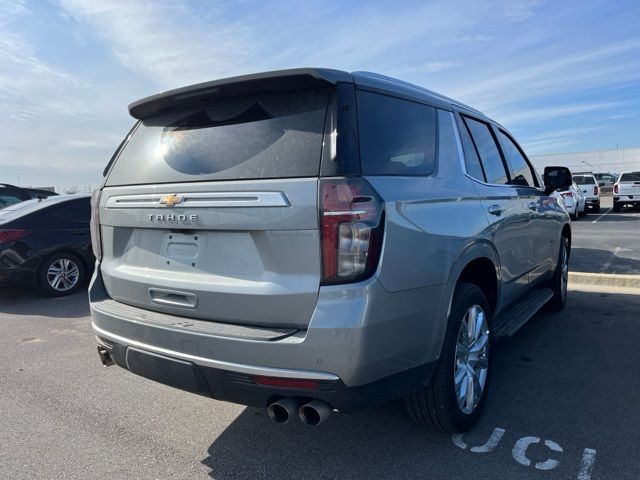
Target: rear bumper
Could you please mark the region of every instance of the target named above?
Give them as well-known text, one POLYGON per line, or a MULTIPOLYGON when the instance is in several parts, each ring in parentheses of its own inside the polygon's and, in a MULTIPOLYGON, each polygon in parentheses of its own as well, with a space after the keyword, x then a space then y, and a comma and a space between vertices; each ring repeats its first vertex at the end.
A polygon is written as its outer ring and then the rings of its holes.
POLYGON ((29 287, 34 286, 36 282, 35 277, 35 272, 31 269, 11 268, 13 269, 0 269, 0 287, 29 287))
MULTIPOLYGON (((419 389, 427 384, 439 354, 446 325, 446 311, 440 312, 440 305, 447 305, 454 286, 448 284, 389 294, 375 279, 355 285, 322 288, 316 309, 308 328, 282 336, 263 339, 258 335, 226 333, 213 329, 195 328, 193 319, 174 316, 175 321, 159 321, 153 313, 110 300, 103 286, 99 268, 96 268, 89 292, 94 333, 119 366, 156 381, 218 399, 264 408, 278 397, 291 396, 322 399, 339 410, 347 412, 393 399, 419 389), (317 389, 284 388, 256 384, 255 376, 316 380, 317 389), (117 309, 104 309, 105 299, 118 305, 117 309), (169 372, 184 372, 175 376, 169 372)), ((204 322, 213 326, 217 322, 204 322)))
POLYGON ((613 198, 614 201, 620 203, 625 203, 640 204, 640 194, 638 195, 615 195, 613 198))
MULTIPOLYGON (((435 362, 416 367, 365 385, 354 387, 348 387, 336 376, 315 372, 295 371, 297 376, 315 380, 313 388, 285 388, 258 384, 252 374, 205 365, 206 361, 196 363, 199 359, 185 360, 178 352, 168 355, 163 355, 129 345, 108 340, 97 334, 98 343, 108 351, 110 357, 117 365, 139 375, 175 388, 223 401, 261 408, 267 407, 271 403, 285 397, 295 397, 302 400, 321 399, 342 413, 349 413, 399 397, 426 385, 435 367, 435 362)), ((244 365, 234 365, 243 369, 265 374, 267 370, 280 376, 291 372, 268 369, 244 365)))

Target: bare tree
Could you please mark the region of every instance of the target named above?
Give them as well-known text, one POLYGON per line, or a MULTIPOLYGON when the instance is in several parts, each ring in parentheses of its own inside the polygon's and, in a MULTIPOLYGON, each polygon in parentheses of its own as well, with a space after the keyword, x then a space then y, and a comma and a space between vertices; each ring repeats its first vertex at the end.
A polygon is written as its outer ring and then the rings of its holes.
POLYGON ((76 185, 72 185, 64 188, 63 190, 65 194, 75 194, 79 192, 79 187, 76 185))

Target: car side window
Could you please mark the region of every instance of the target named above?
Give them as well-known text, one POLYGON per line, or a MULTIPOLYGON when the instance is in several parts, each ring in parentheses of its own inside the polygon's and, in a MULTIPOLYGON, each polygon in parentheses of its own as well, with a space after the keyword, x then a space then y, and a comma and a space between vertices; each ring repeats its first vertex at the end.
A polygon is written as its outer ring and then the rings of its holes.
POLYGON ((89 201, 80 201, 56 207, 52 209, 51 216, 54 221, 54 224, 62 228, 69 227, 79 227, 84 226, 89 229, 90 213, 90 205, 89 201))
POLYGON ((431 106, 386 95, 362 91, 357 91, 357 110, 362 174, 375 175, 430 175, 435 167, 436 143, 436 109, 431 106))
POLYGON ((0 193, 0 209, 16 204, 22 201, 22 199, 18 198, 18 197, 8 193, 0 193))
POLYGON ((463 117, 468 127, 477 150, 479 154, 487 182, 493 184, 509 184, 509 178, 497 146, 492 133, 488 124, 476 120, 468 117, 463 117))
POLYGON ((500 129, 498 135, 510 169, 511 179, 510 183, 514 185, 537 187, 539 186, 536 176, 528 162, 518 147, 508 135, 500 129))
POLYGON ((459 129, 465 158, 465 162, 467 173, 474 178, 484 182, 487 181, 477 152, 470 135, 466 124, 462 124, 462 128, 459 129))

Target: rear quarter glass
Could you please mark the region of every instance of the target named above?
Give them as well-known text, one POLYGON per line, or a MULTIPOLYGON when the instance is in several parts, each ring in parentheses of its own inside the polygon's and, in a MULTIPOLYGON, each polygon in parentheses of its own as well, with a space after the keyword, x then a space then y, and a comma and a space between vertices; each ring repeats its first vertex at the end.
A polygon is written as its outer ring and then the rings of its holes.
POLYGON ((361 166, 363 175, 429 175, 434 171, 436 150, 436 109, 431 106, 386 95, 363 91, 357 91, 357 105, 361 166))
POLYGON ((257 94, 231 98, 219 98, 197 106, 180 108, 142 121, 118 156, 106 180, 105 186, 198 181, 302 177, 319 175, 325 120, 329 95, 329 89, 315 89, 294 92, 257 94))

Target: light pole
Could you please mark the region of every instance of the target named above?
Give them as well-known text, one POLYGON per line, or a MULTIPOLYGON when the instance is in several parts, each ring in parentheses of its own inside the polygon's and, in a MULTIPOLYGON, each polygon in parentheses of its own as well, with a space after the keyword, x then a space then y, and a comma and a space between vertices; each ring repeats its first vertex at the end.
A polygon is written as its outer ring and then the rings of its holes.
POLYGON ((583 160, 581 162, 589 166, 593 169, 597 168, 596 167, 588 162, 587 162, 583 160))

